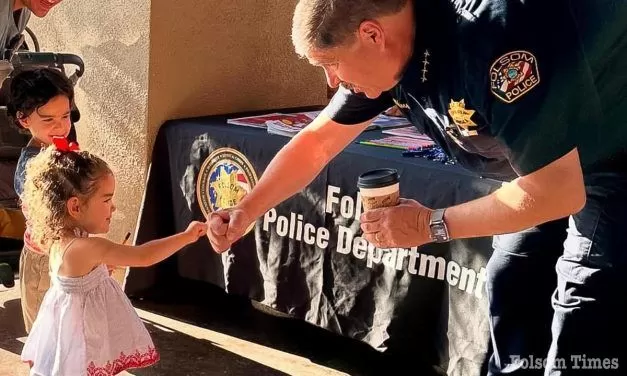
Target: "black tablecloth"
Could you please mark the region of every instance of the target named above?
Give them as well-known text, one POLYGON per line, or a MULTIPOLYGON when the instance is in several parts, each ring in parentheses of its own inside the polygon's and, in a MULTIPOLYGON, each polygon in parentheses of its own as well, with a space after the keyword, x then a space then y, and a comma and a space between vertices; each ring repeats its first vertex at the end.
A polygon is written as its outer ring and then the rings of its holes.
MULTIPOLYGON (((489 336, 485 291, 485 265, 491 253, 491 238, 480 238, 428 245, 417 249, 377 250, 355 239, 352 247, 347 247, 347 239, 360 236, 359 223, 349 209, 354 208, 357 196, 356 182, 358 175, 371 168, 390 167, 398 169, 401 174, 401 197, 415 199, 432 208, 445 207, 486 195, 499 186, 498 182, 480 178, 459 167, 417 158, 402 157, 399 150, 353 144, 332 161, 305 190, 276 207, 269 217, 260 218, 254 230, 223 255, 214 254, 206 238, 184 249, 171 258, 152 268, 133 268, 127 277, 126 290, 131 295, 141 295, 141 291, 157 283, 180 277, 209 282, 223 287, 230 293, 244 295, 291 315, 332 331, 363 341, 382 351, 394 348, 403 348, 413 355, 407 362, 428 362, 456 375, 476 375, 488 356, 489 336), (280 216, 283 225, 290 223, 312 224, 308 230, 327 231, 321 242, 298 241, 296 234, 283 227, 276 233, 280 216)), ((169 121, 161 128, 156 141, 137 233, 138 244, 183 230, 191 220, 203 218, 195 189, 200 169, 207 156, 216 149, 226 147, 238 150, 249 160, 258 177, 289 137, 270 135, 265 130, 225 124, 230 115, 169 121)), ((366 131, 360 138, 371 139, 381 135, 379 131, 366 131)))

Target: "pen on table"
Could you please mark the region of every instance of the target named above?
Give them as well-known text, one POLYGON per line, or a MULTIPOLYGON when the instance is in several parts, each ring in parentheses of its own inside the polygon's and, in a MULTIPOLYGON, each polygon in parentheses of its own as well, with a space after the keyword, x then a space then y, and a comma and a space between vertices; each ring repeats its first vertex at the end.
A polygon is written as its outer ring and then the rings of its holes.
MULTIPOLYGON (((109 271, 109 276, 111 276, 114 270, 117 269, 117 266, 107 265, 108 273, 109 271)), ((131 235, 130 231, 129 233, 128 231, 125 237, 121 243, 121 245, 125 245, 127 241, 128 241, 131 235)))
POLYGON ((129 233, 128 231, 124 239, 121 244, 123 245, 127 244, 126 243, 129 239, 131 235, 130 231, 129 233))

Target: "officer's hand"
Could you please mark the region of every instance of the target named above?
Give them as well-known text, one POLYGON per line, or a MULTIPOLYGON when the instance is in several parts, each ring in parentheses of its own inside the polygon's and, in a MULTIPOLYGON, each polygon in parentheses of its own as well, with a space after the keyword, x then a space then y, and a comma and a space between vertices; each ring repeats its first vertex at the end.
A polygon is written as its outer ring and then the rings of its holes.
POLYGON ((382 248, 402 247, 406 248, 423 245, 430 241, 428 222, 431 210, 414 200, 400 199, 400 204, 393 207, 375 209, 364 212, 361 216, 361 228, 364 233, 364 238, 377 247, 382 248))
POLYGON ((229 249, 233 243, 243 236, 252 220, 243 210, 236 207, 231 209, 223 210, 211 213, 209 220, 209 229, 207 235, 213 248, 217 253, 221 253, 229 249))

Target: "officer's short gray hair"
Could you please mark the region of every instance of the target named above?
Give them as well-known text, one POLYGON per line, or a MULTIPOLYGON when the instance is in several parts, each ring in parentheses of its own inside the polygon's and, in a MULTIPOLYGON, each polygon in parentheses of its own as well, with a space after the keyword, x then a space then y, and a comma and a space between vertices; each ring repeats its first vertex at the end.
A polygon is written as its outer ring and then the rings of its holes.
POLYGON ((362 22, 383 16, 398 13, 409 0, 300 0, 296 6, 293 19, 292 32, 292 40, 297 53, 303 57, 311 49, 325 49, 340 46, 352 42, 355 33, 362 22))

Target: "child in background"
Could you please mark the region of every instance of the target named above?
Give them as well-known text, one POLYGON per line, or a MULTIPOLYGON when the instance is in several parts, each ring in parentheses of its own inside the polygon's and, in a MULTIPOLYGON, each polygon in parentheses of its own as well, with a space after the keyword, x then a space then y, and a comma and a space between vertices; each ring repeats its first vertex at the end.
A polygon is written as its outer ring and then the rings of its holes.
POLYGON ((127 369, 146 367, 158 361, 159 357, 148 332, 117 282, 109 276, 105 264, 140 267, 152 265, 163 260, 207 233, 207 223, 192 222, 185 231, 167 238, 155 240, 140 246, 126 246, 117 244, 100 237, 89 237, 90 234, 103 234, 108 232, 115 206, 112 200, 115 189, 115 178, 107 164, 96 156, 85 151, 74 151, 71 143, 62 148, 48 147, 29 162, 23 200, 30 210, 31 238, 49 252, 52 282, 22 353, 22 360, 31 364, 31 375, 114 375, 127 369))
MULTIPOLYGON (((22 195, 24 183, 26 163, 40 152, 41 148, 52 144, 52 139, 56 136, 67 137, 71 131, 71 105, 74 99, 74 91, 71 81, 58 70, 50 68, 22 71, 13 78, 10 85, 7 109, 7 114, 16 126, 28 130, 32 137, 27 146, 22 149, 17 166, 14 178, 14 188, 18 196, 22 195)), ((27 220, 27 226, 24 236, 24 247, 20 256, 19 273, 22 311, 26 332, 29 333, 35 319, 44 295, 49 287, 50 281, 48 265, 48 256, 39 249, 30 239, 30 231, 28 227, 28 209, 22 205, 23 213, 27 220)))

